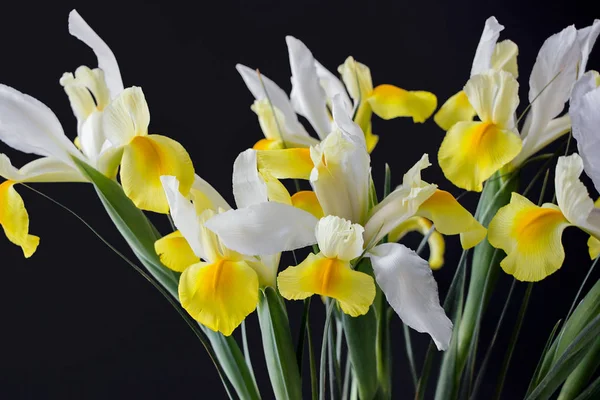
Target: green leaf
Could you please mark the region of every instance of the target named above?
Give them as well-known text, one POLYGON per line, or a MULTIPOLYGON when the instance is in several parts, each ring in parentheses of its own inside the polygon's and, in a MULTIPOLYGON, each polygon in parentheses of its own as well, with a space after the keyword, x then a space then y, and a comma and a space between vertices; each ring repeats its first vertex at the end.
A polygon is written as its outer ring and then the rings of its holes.
POLYGON ((598 395, 600 395, 600 377, 597 377, 586 389, 574 400, 591 400, 598 399, 598 395))
POLYGON ((258 311, 267 368, 276 399, 302 399, 302 392, 301 381, 288 319, 284 303, 273 287, 265 287, 260 293, 258 311))
MULTIPOLYGON (((93 183, 100 199, 113 222, 138 258, 155 279, 177 299, 178 274, 162 265, 159 258, 154 249, 154 243, 159 237, 158 233, 141 210, 140 211, 125 194, 118 183, 108 178, 87 164, 77 158, 73 158, 75 163, 83 174, 93 183)), ((201 326, 210 341, 216 356, 223 370, 241 399, 260 399, 259 393, 254 382, 253 375, 246 365, 244 357, 233 337, 226 337, 205 327, 201 326)))
POLYGON ((567 379, 564 384, 557 400, 571 400, 576 398, 581 393, 595 373, 600 363, 600 337, 598 337, 591 347, 587 350, 587 354, 567 379))

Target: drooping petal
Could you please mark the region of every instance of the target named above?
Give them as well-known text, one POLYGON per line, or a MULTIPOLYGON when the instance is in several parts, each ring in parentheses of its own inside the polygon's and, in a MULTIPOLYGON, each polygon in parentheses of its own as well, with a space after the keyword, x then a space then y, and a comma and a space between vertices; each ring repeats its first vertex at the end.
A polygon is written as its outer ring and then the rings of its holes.
POLYGON ((516 78, 518 78, 518 66, 517 62, 518 50, 518 46, 510 40, 504 40, 504 41, 497 43, 492 56, 491 67, 497 70, 503 70, 512 74, 516 78))
POLYGON ((393 243, 387 243, 375 247, 369 254, 377 282, 385 295, 389 303, 405 324, 419 332, 427 333, 431 336, 439 350, 447 350, 451 338, 453 325, 440 305, 436 282, 428 263, 411 250, 401 244, 393 243))
POLYGON ((275 202, 268 202, 250 206, 246 208, 228 211, 215 216, 205 223, 206 227, 216 233, 224 245, 231 249, 247 255, 269 255, 285 251, 289 251, 314 244, 316 240, 314 231, 318 221, 312 214, 289 205, 275 202))
POLYGON ((205 209, 220 210, 218 209, 227 210, 231 209, 231 207, 223 197, 206 181, 197 175, 196 175, 190 192, 197 214, 201 214, 205 209))
POLYGON ((255 204, 264 202, 268 200, 267 191, 267 186, 263 178, 259 175, 257 161, 257 152, 251 148, 238 155, 234 163, 233 170, 233 192, 237 207, 242 208, 255 204))
POLYGON ((371 94, 368 99, 374 113, 380 117, 387 120, 399 117, 412 117, 414 123, 421 123, 428 119, 433 113, 437 106, 437 97, 432 93, 424 91, 408 91, 392 85, 384 84, 376 87, 371 94))
POLYGON ((587 63, 589 56, 598 36, 600 33, 600 19, 595 19, 592 25, 577 31, 577 40, 581 53, 581 58, 578 67, 578 77, 583 75, 586 71, 587 63))
POLYGON ((179 182, 175 176, 161 176, 160 178, 170 210, 170 214, 173 220, 174 225, 186 240, 192 249, 195 255, 199 258, 205 258, 205 253, 202 246, 200 235, 201 229, 197 214, 193 204, 181 194, 179 187, 179 182))
POLYGON ((508 254, 501 262, 501 266, 505 272, 513 276, 518 280, 531 282, 540 281, 560 268, 564 260, 565 255, 561 240, 563 230, 570 225, 559 209, 552 204, 545 204, 541 207, 537 206, 521 195, 513 193, 509 204, 499 210, 490 223, 488 230, 488 239, 491 245, 504 251, 508 254))
POLYGON ((194 253, 188 242, 183 236, 179 230, 172 233, 163 237, 155 242, 155 251, 159 256, 161 261, 164 265, 172 270, 179 272, 183 272, 187 268, 201 261, 194 253))
POLYGON ((569 112, 572 122, 572 128, 573 136, 577 142, 578 151, 582 159, 586 173, 593 181, 596 190, 600 190, 600 134, 600 112, 600 88, 598 88, 600 81, 599 75, 592 70, 583 76, 577 83, 574 88, 569 112))
POLYGON ((305 117, 310 123, 318 135, 321 139, 325 138, 331 130, 331 126, 329 116, 327 110, 326 96, 324 91, 320 84, 315 65, 315 60, 309 49, 299 40, 291 36, 286 36, 286 41, 288 48, 290 65, 292 74, 292 86, 291 101, 297 113, 305 117))
POLYGON ((342 78, 347 90, 352 98, 356 102, 365 102, 373 90, 373 86, 371 74, 369 67, 364 64, 357 62, 353 57, 349 56, 342 65, 338 66, 338 71, 342 78))
POLYGON ((460 91, 448 99, 440 108, 434 116, 434 120, 439 127, 447 131, 456 123, 462 121, 472 121, 476 114, 475 111, 469 102, 467 95, 464 91, 460 91))
POLYGON ((445 235, 449 235, 460 234, 461 243, 464 250, 473 247, 485 238, 486 234, 486 230, 450 193, 438 189, 435 193, 426 200, 418 209, 417 214, 430 220, 434 223, 436 230, 445 235))
POLYGON ((183 308, 196 320, 212 330, 217 331, 229 336, 244 319, 248 315, 254 311, 257 305, 259 285, 256 272, 244 261, 234 262, 226 260, 219 260, 213 263, 198 263, 186 269, 181 276, 179 286, 179 297, 183 308))
POLYGON ((487 72, 492 66, 492 59, 496 45, 498 39, 501 31, 504 30, 504 26, 499 23, 496 18, 492 16, 487 19, 474 56, 471 72, 471 76, 487 72))
POLYGON ((35 236, 29 234, 29 217, 21 196, 16 191, 13 186, 15 182, 9 180, 0 184, 0 223, 8 239, 13 243, 21 247, 26 258, 31 257, 36 250, 39 243, 39 237, 35 236))
POLYGON ((108 46, 84 20, 76 10, 72 10, 69 15, 69 33, 83 42, 91 48, 95 54, 98 60, 98 65, 104 72, 106 83, 112 98, 116 97, 124 88, 118 64, 114 55, 108 46))
POLYGON ((304 299, 314 294, 325 296, 338 300, 343 312, 354 317, 367 313, 375 297, 375 287, 372 277, 364 273, 352 269, 349 263, 333 258, 328 258, 321 254, 315 255, 311 253, 304 261, 297 266, 288 268, 280 273, 277 280, 279 289, 284 298, 292 300, 304 299))
MULTIPOLYGON (((425 237, 431 229, 433 225, 427 218, 416 216, 407 219, 388 233, 388 241, 391 243, 400 241, 405 235, 411 232, 418 232, 425 237)), ((443 236, 434 228, 428 239, 429 251, 430 251, 429 262, 430 267, 434 270, 440 269, 444 263, 445 242, 443 236)))
POLYGON ((492 124, 484 122, 459 122, 448 131, 439 149, 438 162, 447 179, 458 187, 468 190, 481 191, 483 187, 483 182, 515 157, 520 152, 522 144, 519 136, 510 130, 500 129, 492 124))
POLYGON ((487 73, 476 75, 471 78, 464 87, 464 91, 468 98, 469 102, 475 110, 481 121, 491 123, 503 129, 515 130, 514 115, 519 103, 518 91, 519 85, 514 76, 507 72, 503 71, 492 71, 487 73))
POLYGON ((291 196, 291 202, 293 206, 308 212, 310 213, 318 219, 324 218, 324 213, 322 208, 314 191, 300 191, 291 196))
POLYGON ((151 135, 147 136, 136 136, 125 148, 122 160, 120 174, 122 186, 126 194, 135 204, 138 208, 164 214, 169 212, 169 206, 159 178, 164 175, 175 176, 179 182, 179 189, 186 197, 189 192, 195 178, 193 165, 187 152, 179 143, 169 138, 159 135, 151 135))
POLYGON ((319 220, 315 233, 320 250, 323 255, 328 258, 336 258, 343 261, 350 261, 355 258, 359 257, 362 253, 364 244, 363 237, 364 228, 358 224, 352 224, 352 222, 336 216, 329 215, 319 220))
POLYGON ((259 172, 266 172, 274 177, 278 179, 308 179, 313 168, 313 162, 310 155, 310 150, 306 148, 291 148, 293 149, 273 150, 256 150, 256 160, 259 172))
POLYGON ((8 180, 21 183, 32 182, 38 183, 45 182, 87 182, 87 179, 83 177, 79 171, 73 167, 57 159, 50 157, 45 157, 34 160, 24 166, 20 169, 15 168, 11 163, 10 159, 4 154, 0 154, 0 176, 8 180))
POLYGON ((82 158, 81 153, 70 140, 66 137, 62 127, 55 114, 45 105, 36 99, 20 92, 8 86, 0 84, 0 140, 9 146, 21 152, 53 157, 60 160, 69 165, 74 165, 71 156, 82 158))
POLYGON ((141 88, 137 87, 130 87, 121 92, 104 111, 102 116, 103 120, 103 129, 107 139, 115 146, 119 146, 127 144, 137 136, 144 136, 148 134, 148 128, 150 120, 150 115, 147 102, 141 88))
POLYGON ((256 100, 260 101, 270 99, 272 104, 276 109, 280 110, 284 117, 284 123, 286 132, 292 134, 309 136, 305 129, 300 123, 287 94, 275 83, 263 74, 259 76, 257 71, 237 63, 236 68, 250 91, 256 100))

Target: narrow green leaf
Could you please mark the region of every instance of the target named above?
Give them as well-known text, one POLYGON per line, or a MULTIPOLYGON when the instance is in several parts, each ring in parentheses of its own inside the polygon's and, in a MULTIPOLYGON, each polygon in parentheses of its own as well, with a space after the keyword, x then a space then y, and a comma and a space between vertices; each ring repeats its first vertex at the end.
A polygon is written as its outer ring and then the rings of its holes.
POLYGON ((600 395, 600 377, 597 377, 586 389, 574 400, 592 400, 597 399, 600 395))
POLYGON ((539 381, 539 377, 541 372, 543 361, 551 347, 553 342, 555 339, 562 320, 558 320, 551 332, 548 338, 545 346, 540 357, 540 359, 533 374, 532 379, 526 393, 528 395, 533 389, 535 384, 539 381))
MULTIPOLYGON (((304 352, 304 345, 306 337, 311 300, 311 297, 304 300, 304 304, 303 311, 301 319, 300 327, 300 331, 298 337, 296 348, 296 358, 299 370, 302 371, 303 358, 304 352)), ((295 265, 299 264, 296 261, 295 265)))
POLYGON ((300 376, 297 363, 285 305, 275 289, 271 287, 265 287, 260 293, 258 312, 266 363, 273 390, 277 399, 302 399, 302 390, 300 376))
POLYGON ((325 400, 325 391, 326 383, 325 385, 326 373, 327 346, 328 342, 327 341, 328 333, 331 328, 332 323, 331 322, 333 313, 333 309, 335 306, 335 300, 331 299, 327 299, 326 316, 323 333, 322 340, 320 357, 319 370, 319 400, 325 400))
POLYGON ((590 380, 594 375, 600 364, 600 337, 598 337, 588 350, 584 358, 566 380, 561 390, 557 400, 571 400, 576 398, 584 389, 590 380))

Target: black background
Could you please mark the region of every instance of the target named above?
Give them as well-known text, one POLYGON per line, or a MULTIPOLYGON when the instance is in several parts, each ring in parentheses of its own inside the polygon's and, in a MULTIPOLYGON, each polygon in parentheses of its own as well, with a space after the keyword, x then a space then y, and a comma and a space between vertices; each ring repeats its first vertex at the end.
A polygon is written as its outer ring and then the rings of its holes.
MULTIPOLYGON (((151 110, 151 133, 165 134, 183 143, 193 158, 197 173, 213 184, 228 200, 232 200, 230 178, 234 157, 262 137, 256 118, 249 108, 253 99, 233 67, 239 62, 257 68, 289 91, 289 69, 284 36, 289 33, 304 41, 319 61, 334 72, 349 54, 370 66, 375 84, 391 83, 407 89, 429 90, 437 94, 440 104, 467 81, 475 48, 486 18, 494 14, 506 28, 500 39, 510 38, 518 44, 522 102, 526 100, 528 77, 539 47, 548 36, 575 22, 577 28, 589 25, 600 13, 584 1, 531 4, 526 2, 366 1, 360 2, 307 0, 300 2, 254 1, 195 3, 95 2, 67 2, 2 4, 0 30, 1 46, 0 81, 38 98, 54 110, 71 139, 76 136, 76 122, 58 80, 64 71, 73 71, 80 65, 97 66, 93 52, 67 32, 67 13, 74 7, 110 46, 118 59, 125 85, 142 85, 151 110)), ((30 214, 31 232, 42 238, 36 255, 24 261, 21 250, 2 237, 0 241, 0 398, 16 398, 226 398, 218 377, 201 344, 161 295, 101 243, 93 234, 72 216, 24 187, 18 187, 30 214)), ((562 269, 536 286, 504 392, 505 399, 521 398, 550 331, 557 320, 564 317, 590 264, 583 233, 570 227, 563 237, 568 257, 562 269)), ((381 141, 372 155, 373 175, 381 185, 384 162, 390 163, 397 185, 403 172, 427 151, 434 165, 425 172, 425 179, 458 194, 437 168, 436 153, 444 134, 431 120, 419 126, 406 119, 385 122, 375 118, 374 129, 381 141)), ((120 249, 127 250, 89 184, 43 184, 35 186, 74 210, 120 249)), ((519 283, 485 380, 483 399, 492 391, 525 286, 519 283)), ((400 322, 394 319, 394 398, 413 398, 407 366, 400 322)), ((247 319, 253 359, 263 397, 272 398, 262 354, 255 313, 247 319)), ((482 340, 487 344, 505 300, 510 278, 504 275, 485 315, 482 340)), ((436 274, 442 296, 446 292, 460 253, 457 237, 448 238, 447 265, 436 274)), ((316 300, 312 318, 317 344, 322 330, 322 308, 316 300)), ((429 338, 413 332, 419 369, 429 338)), ((295 337, 300 316, 301 302, 287 304, 295 337)), ((8 153, 17 167, 32 159, 0 145, 0 151, 8 153)), ((600 69, 600 49, 592 54, 588 68, 600 69)), ((168 232, 168 221, 157 215, 154 220, 163 232, 168 232)), ((477 195, 465 195, 464 203, 473 211, 477 195)), ((524 183, 535 170, 525 171, 524 183)), ((419 239, 415 236, 408 241, 413 246, 419 239)))

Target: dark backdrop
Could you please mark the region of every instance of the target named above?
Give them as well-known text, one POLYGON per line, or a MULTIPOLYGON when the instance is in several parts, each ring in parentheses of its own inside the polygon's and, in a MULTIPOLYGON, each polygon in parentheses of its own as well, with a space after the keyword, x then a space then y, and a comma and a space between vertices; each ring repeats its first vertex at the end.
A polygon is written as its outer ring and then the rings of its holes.
MULTIPOLYGON (((542 40, 571 23, 583 28, 600 15, 583 1, 546 2, 539 5, 517 2, 396 1, 330 2, 307 0, 300 2, 254 1, 194 2, 193 6, 172 1, 157 4, 138 2, 68 4, 67 0, 49 5, 2 3, 0 81, 40 99, 55 111, 69 136, 74 138, 76 126, 67 98, 58 83, 61 74, 82 65, 97 66, 91 50, 67 33, 67 14, 74 6, 110 46, 118 59, 126 86, 142 85, 151 109, 151 133, 166 134, 181 142, 192 156, 198 173, 231 201, 230 178, 234 157, 262 136, 251 106, 252 98, 233 67, 238 62, 257 68, 289 91, 289 69, 284 36, 291 33, 305 42, 317 59, 334 72, 349 54, 370 66, 375 84, 390 83, 409 89, 433 90, 441 102, 462 87, 468 77, 473 56, 485 19, 494 14, 507 29, 500 35, 518 43, 523 103, 525 103, 528 77, 542 40)), ((42 237, 35 257, 25 261, 19 248, 0 238, 0 289, 0 398, 173 398, 180 396, 203 398, 225 398, 219 379, 201 344, 161 295, 109 250, 75 218, 24 187, 19 188, 31 217, 31 232, 42 237)), ((557 320, 564 317, 589 264, 584 233, 569 228, 563 238, 568 253, 564 268, 534 287, 533 297, 506 385, 504 399, 516 399, 523 394, 549 332, 557 320)), ((418 126, 405 119, 386 122, 376 119, 374 131, 382 138, 373 155, 373 175, 380 184, 385 160, 391 165, 397 185, 403 172, 427 151, 434 163, 443 132, 431 121, 418 126)), ((72 208, 120 249, 127 250, 89 185, 55 184, 36 187, 72 208)), ((394 320, 394 397, 412 398, 400 323, 394 320)), ((489 393, 493 388, 525 285, 519 284, 483 387, 489 393)), ((272 396, 261 352, 256 315, 248 317, 248 326, 257 379, 266 399, 272 396)), ((482 340, 488 341, 505 299, 510 277, 503 276, 485 318, 482 340)), ((448 238, 447 264, 436 276, 442 295, 446 292, 459 256, 457 238, 448 238)), ((458 195, 434 164, 426 173, 425 178, 458 195)), ((419 369, 428 340, 427 336, 413 333, 419 369)), ((322 309, 313 306, 312 325, 318 339, 322 325, 322 309)), ((289 303, 288 307, 296 336, 301 304, 289 303)), ((18 166, 31 159, 0 145, 18 166)), ((600 51, 594 52, 588 67, 600 69, 600 51)), ((163 216, 154 220, 165 233, 169 227, 163 216)), ((463 197, 473 211, 477 195, 463 197)))

